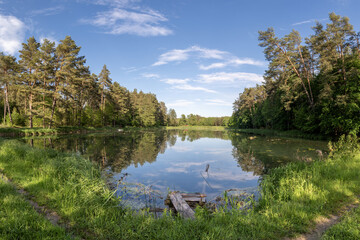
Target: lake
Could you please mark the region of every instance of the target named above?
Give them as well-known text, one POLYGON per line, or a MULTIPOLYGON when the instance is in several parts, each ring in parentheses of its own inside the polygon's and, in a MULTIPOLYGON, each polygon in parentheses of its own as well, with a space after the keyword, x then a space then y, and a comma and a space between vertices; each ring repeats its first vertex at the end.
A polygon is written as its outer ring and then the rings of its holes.
POLYGON ((262 175, 266 174, 270 169, 293 161, 310 161, 318 158, 316 150, 326 151, 328 142, 299 139, 260 136, 224 131, 170 130, 140 130, 138 131, 125 131, 113 133, 98 133, 83 135, 65 135, 54 137, 43 137, 25 138, 21 140, 38 147, 53 148, 62 151, 74 152, 87 158, 100 165, 111 187, 117 190, 116 194, 122 197, 124 204, 137 208, 148 206, 163 206, 163 201, 169 191, 198 192, 207 194, 207 201, 211 201, 228 189, 236 189, 257 196, 257 191, 262 175))

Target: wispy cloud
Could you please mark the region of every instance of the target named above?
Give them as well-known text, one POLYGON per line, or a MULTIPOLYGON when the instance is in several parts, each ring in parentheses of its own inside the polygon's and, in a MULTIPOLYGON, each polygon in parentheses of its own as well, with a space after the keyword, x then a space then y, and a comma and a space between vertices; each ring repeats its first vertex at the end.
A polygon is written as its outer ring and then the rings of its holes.
POLYGON ((207 99, 205 104, 208 105, 223 106, 232 106, 233 104, 232 102, 228 102, 221 99, 207 99))
POLYGON ((304 24, 313 23, 317 21, 319 22, 327 20, 327 18, 322 19, 318 20, 320 19, 311 19, 303 21, 297 22, 292 24, 292 26, 302 25, 304 24))
POLYGON ((189 82, 191 80, 187 78, 185 79, 169 78, 168 79, 164 79, 160 81, 167 83, 168 84, 174 85, 172 84, 185 84, 189 82))
POLYGON ((128 0, 117 0, 113 1, 105 0, 98 0, 93 2, 96 4, 107 5, 111 8, 108 11, 100 12, 92 19, 82 19, 81 22, 90 24, 99 27, 103 27, 108 34, 120 35, 121 34, 129 34, 141 36, 164 36, 172 34, 174 31, 161 24, 168 21, 166 17, 157 11, 149 8, 143 7, 137 4, 140 1, 128 0))
POLYGON ((206 70, 222 68, 230 66, 234 66, 232 67, 243 65, 266 66, 265 65, 267 64, 265 62, 254 60, 249 58, 245 58, 241 59, 235 57, 227 61, 223 62, 212 63, 212 64, 204 66, 205 65, 200 65, 200 69, 202 70, 206 70))
POLYGON ((190 85, 189 83, 191 80, 187 78, 183 79, 170 78, 166 79, 162 79, 161 81, 166 83, 170 85, 172 85, 172 89, 186 90, 193 91, 201 91, 211 93, 216 93, 216 91, 206 88, 203 87, 190 85))
POLYGON ((39 15, 43 15, 47 16, 54 15, 58 14, 64 10, 64 7, 62 6, 57 6, 53 7, 41 9, 31 11, 30 14, 33 16, 39 15))
POLYGON ((243 72, 215 72, 217 73, 205 74, 201 74, 200 73, 198 82, 210 84, 211 83, 233 83, 237 81, 252 82, 261 83, 263 80, 263 76, 259 74, 243 72))
POLYGON ((194 104, 195 104, 195 102, 187 100, 177 100, 174 102, 166 104, 167 106, 171 108, 176 107, 185 107, 190 106, 194 104))
POLYGON ((141 76, 145 78, 149 78, 156 79, 154 78, 159 78, 161 77, 157 74, 151 73, 145 73, 141 75, 141 76))
POLYGON ((203 48, 195 45, 185 49, 174 49, 166 52, 160 55, 158 59, 152 66, 158 66, 168 64, 172 62, 180 63, 188 60, 191 58, 209 60, 222 60, 219 62, 217 62, 206 65, 201 64, 199 67, 202 70, 208 70, 218 68, 223 68, 229 66, 237 66, 247 64, 247 65, 264 66, 266 63, 259 61, 254 60, 250 58, 239 58, 226 51, 222 51, 217 49, 213 49, 203 48))
POLYGON ((179 85, 173 86, 173 88, 183 90, 198 91, 202 91, 210 93, 216 93, 216 91, 212 90, 207 88, 194 86, 187 84, 181 84, 183 85, 179 85))
POLYGON ((216 49, 212 49, 202 48, 198 46, 191 46, 191 47, 184 49, 174 49, 164 53, 160 55, 159 60, 152 65, 155 66, 164 65, 173 62, 180 62, 188 60, 191 56, 198 58, 209 59, 223 59, 227 53, 228 52, 221 51, 216 49))
POLYGON ((23 41, 25 34, 26 28, 24 23, 20 20, 14 16, 10 16, 0 15, 0 50, 5 52, 6 53, 10 54, 14 54, 20 49, 22 45, 21 44, 23 41))

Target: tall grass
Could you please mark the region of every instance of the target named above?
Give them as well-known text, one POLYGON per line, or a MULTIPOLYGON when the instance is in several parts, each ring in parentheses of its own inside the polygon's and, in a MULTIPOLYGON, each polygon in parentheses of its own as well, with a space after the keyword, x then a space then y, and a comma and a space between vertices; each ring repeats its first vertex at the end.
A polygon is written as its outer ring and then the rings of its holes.
POLYGON ((14 187, 5 181, 4 181, 0 175, 0 239, 38 239, 73 239, 69 236, 68 236, 62 228, 53 226, 50 222, 36 212, 32 207, 20 194, 15 191, 14 187))
POLYGON ((166 213, 159 220, 146 212, 137 212, 119 207, 119 201, 107 187, 100 170, 96 165, 81 157, 49 150, 39 150, 15 141, 0 141, 0 168, 8 176, 34 196, 39 203, 46 205, 57 211, 64 221, 70 222, 70 228, 78 235, 87 239, 277 239, 287 236, 292 236, 306 231, 313 226, 317 217, 331 213, 345 204, 352 202, 360 192, 360 156, 355 148, 343 153, 341 147, 350 144, 358 145, 357 141, 353 139, 343 139, 343 144, 333 145, 333 152, 332 157, 325 160, 320 160, 309 163, 297 162, 272 170, 270 174, 264 177, 261 186, 261 198, 254 209, 243 212, 236 209, 230 210, 220 209, 214 213, 204 209, 196 209, 196 220, 188 220, 166 213))

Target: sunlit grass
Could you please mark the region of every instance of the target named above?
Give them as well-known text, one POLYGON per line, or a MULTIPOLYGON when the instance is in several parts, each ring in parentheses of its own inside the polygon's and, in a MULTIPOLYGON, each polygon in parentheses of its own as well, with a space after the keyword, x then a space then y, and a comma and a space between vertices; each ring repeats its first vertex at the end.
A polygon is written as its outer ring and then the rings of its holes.
POLYGON ((7 183, 0 176, 0 239, 73 239, 66 235, 64 228, 54 226, 42 216, 34 210, 30 204, 18 193, 15 191, 14 187, 7 183))
POLYGON ((324 240, 356 240, 360 239, 360 207, 349 212, 342 218, 341 222, 333 226, 325 232, 325 233, 322 238, 324 240))
POLYGON ((50 149, 44 150, 37 149, 13 140, 9 141, 0 140, 0 169, 18 184, 23 187, 41 203, 57 211, 64 220, 70 223, 70 228, 78 235, 87 239, 277 239, 305 232, 314 225, 317 218, 334 212, 342 206, 355 200, 360 191, 360 155, 355 155, 347 148, 348 144, 343 144, 344 152, 336 154, 328 159, 315 161, 308 163, 297 161, 286 166, 274 169, 263 180, 261 186, 261 198, 255 208, 244 212, 236 210, 228 210, 213 212, 197 209, 195 220, 186 220, 166 213, 158 219, 145 212, 137 212, 119 207, 119 199, 114 198, 114 193, 110 191, 101 175, 101 169, 86 159, 75 155, 62 153, 50 149))

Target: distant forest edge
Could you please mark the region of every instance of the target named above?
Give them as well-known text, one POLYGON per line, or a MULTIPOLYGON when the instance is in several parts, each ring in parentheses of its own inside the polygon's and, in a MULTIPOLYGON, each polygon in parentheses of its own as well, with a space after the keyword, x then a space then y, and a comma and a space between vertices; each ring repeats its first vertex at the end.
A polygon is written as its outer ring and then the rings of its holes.
POLYGON ((245 88, 234 104, 234 111, 229 123, 230 127, 241 128, 264 128, 282 130, 299 130, 303 132, 336 136, 348 133, 359 134, 360 122, 360 47, 359 43, 360 33, 355 32, 348 18, 332 13, 328 15, 330 20, 326 27, 319 22, 312 28, 315 32, 303 41, 299 33, 294 30, 281 38, 276 36, 273 28, 263 31, 259 31, 260 46, 264 48, 264 54, 269 64, 264 76, 265 83, 252 88, 245 88))

